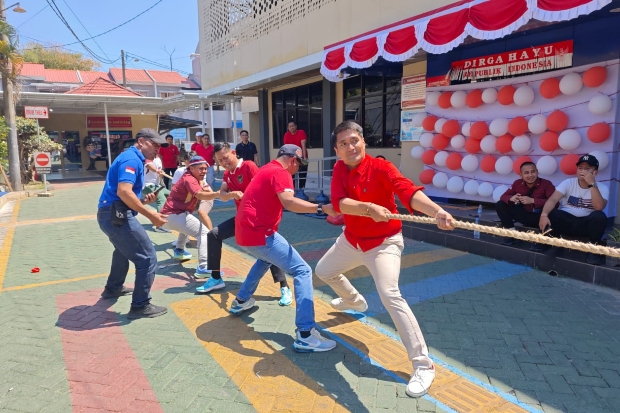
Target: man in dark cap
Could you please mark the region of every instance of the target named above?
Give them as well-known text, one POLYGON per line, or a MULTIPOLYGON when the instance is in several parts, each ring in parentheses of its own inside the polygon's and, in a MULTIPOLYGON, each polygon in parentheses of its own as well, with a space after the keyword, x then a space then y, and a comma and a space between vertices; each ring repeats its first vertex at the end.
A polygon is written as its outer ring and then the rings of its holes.
POLYGON ((153 160, 161 147, 167 146, 167 142, 153 129, 143 128, 136 135, 136 144, 116 157, 108 172, 103 190, 99 200, 97 218, 100 228, 108 237, 114 248, 110 273, 102 297, 106 299, 132 294, 131 308, 127 316, 131 319, 156 317, 167 313, 167 308, 149 303, 151 302, 150 290, 154 280, 157 263, 156 253, 152 243, 142 225, 135 216, 140 213, 149 219, 154 226, 162 226, 166 222, 166 216, 146 208, 145 205, 154 201, 157 194, 151 193, 141 200, 144 176, 144 164, 147 159, 153 160), (129 261, 133 262, 135 267, 135 289, 123 286, 129 269, 129 261))

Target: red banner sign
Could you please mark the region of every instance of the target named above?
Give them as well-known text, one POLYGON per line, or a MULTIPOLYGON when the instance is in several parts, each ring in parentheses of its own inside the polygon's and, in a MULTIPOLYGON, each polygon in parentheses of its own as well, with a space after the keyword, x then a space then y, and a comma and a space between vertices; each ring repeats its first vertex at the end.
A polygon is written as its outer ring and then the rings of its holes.
POLYGON ((559 42, 491 55, 453 62, 451 66, 450 81, 483 80, 506 77, 522 74, 531 73, 563 68, 572 67, 573 47, 573 40, 559 42))
MULTIPOLYGON (((108 117, 108 128, 124 128, 131 127, 132 125, 131 117, 108 117)), ((95 117, 87 116, 87 128, 105 128, 105 117, 95 117)))

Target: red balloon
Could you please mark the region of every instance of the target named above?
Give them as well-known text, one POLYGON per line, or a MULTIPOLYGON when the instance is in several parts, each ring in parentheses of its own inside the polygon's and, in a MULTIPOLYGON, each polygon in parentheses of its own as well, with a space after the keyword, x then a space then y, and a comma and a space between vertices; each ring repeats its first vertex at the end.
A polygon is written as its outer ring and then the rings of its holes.
POLYGON ((487 155, 481 160, 480 167, 483 172, 490 173, 495 172, 495 168, 496 160, 493 156, 489 155, 487 155))
POLYGON ((568 122, 568 116, 564 112, 560 110, 556 110, 549 115, 547 119, 547 126, 549 130, 560 133, 567 128, 568 122))
POLYGON ((438 100, 438 106, 442 108, 443 109, 447 109, 451 107, 451 103, 450 101, 452 94, 452 92, 442 92, 438 100))
POLYGON ((467 152, 471 154, 474 154, 480 152, 480 140, 472 138, 467 138, 469 139, 466 139, 464 147, 467 152))
POLYGON ((496 148, 500 153, 505 154, 511 151, 512 151, 512 144, 513 136, 509 134, 505 134, 497 139, 496 144, 496 148))
POLYGON ((611 128, 607 123, 601 122, 591 125, 587 132, 587 136, 589 140, 595 143, 601 143, 608 139, 611 134, 611 128))
POLYGON ((448 157, 446 161, 446 163, 447 167, 451 170, 457 170, 461 168, 462 157, 459 153, 455 152, 452 152, 448 157))
POLYGON ((482 105, 483 104, 482 95, 483 91, 482 90, 474 89, 467 94, 466 101, 467 106, 471 108, 476 108, 482 105))
POLYGON ((551 131, 547 131, 542 134, 539 141, 539 145, 541 149, 547 152, 551 152, 557 150, 559 147, 559 137, 558 133, 551 131))
POLYGON ((443 125, 442 129, 442 133, 449 138, 451 138, 456 135, 459 134, 460 130, 460 126, 457 120, 449 120, 443 125))
POLYGON ((539 90, 540 94, 546 99, 553 99, 561 93, 559 85, 560 85, 560 80, 557 78, 548 78, 541 83, 539 90))
POLYGON ((607 77, 607 71, 605 67, 600 66, 596 66, 586 70, 583 76, 583 83, 588 87, 592 88, 601 86, 605 81, 607 77))
POLYGON ((425 169, 420 173, 419 178, 420 182, 427 185, 432 183, 433 178, 435 174, 435 171, 431 169, 425 169))
POLYGON ((516 90, 512 85, 508 85, 501 88, 498 93, 497 100, 500 104, 505 105, 510 105, 514 103, 514 94, 516 90))
POLYGON ((478 121, 473 124, 470 129, 470 136, 475 139, 480 140, 484 138, 485 136, 489 134, 489 131, 488 126, 485 122, 481 121, 478 121))
POLYGON ((424 130, 429 131, 434 131, 435 129, 435 124, 438 118, 437 117, 433 115, 428 115, 423 121, 422 126, 424 130))
POLYGON ((525 134, 528 130, 528 122, 523 116, 519 116, 514 118, 509 122, 508 129, 509 133, 514 136, 520 136, 525 134))
POLYGON ((528 156, 520 156, 514 161, 513 166, 513 170, 515 174, 520 175, 520 168, 523 163, 528 162, 532 162, 531 158, 528 156))
POLYGON ((450 143, 450 138, 442 134, 438 134, 433 137, 432 142, 432 147, 436 149, 441 150, 445 149, 450 143))
POLYGON ((435 164, 434 163, 434 158, 437 153, 438 152, 433 149, 428 149, 423 153, 421 158, 424 164, 429 165, 435 164))
POLYGON ((566 175, 575 175, 577 172, 577 167, 576 163, 578 162, 580 156, 576 154, 569 154, 564 156, 560 162, 560 170, 566 175))

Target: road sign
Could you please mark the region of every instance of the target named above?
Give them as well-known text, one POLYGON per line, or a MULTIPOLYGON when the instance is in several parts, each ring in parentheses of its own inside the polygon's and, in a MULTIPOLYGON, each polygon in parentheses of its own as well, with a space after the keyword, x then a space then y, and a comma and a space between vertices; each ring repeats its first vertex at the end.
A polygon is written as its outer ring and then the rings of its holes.
POLYGON ((50 153, 44 152, 36 152, 34 156, 35 156, 35 167, 38 174, 51 174, 51 158, 50 153))
POLYGON ((36 106, 25 106, 24 109, 26 118, 34 118, 38 119, 40 118, 44 119, 48 119, 49 117, 48 107, 36 106))

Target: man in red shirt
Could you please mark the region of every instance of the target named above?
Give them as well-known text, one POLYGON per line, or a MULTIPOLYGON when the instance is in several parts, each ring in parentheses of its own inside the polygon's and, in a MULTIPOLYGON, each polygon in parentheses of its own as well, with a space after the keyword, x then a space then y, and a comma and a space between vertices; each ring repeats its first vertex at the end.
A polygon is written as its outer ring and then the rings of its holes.
MULTIPOLYGON (((219 142, 214 145, 215 156, 218 162, 225 170, 220 191, 220 200, 225 201, 233 199, 238 208, 243 194, 258 171, 256 164, 250 160, 238 159, 236 153, 227 142, 219 142)), ((211 273, 211 278, 202 286, 195 288, 200 293, 224 288, 225 284, 221 277, 220 269, 222 245, 223 241, 235 235, 235 219, 234 216, 212 229, 207 235, 208 243, 208 268, 211 273)), ((292 302, 292 294, 287 282, 285 273, 273 264, 270 268, 274 282, 280 282, 281 298, 279 302, 280 306, 289 306, 292 302)))
MULTIPOLYGON (((173 135, 167 135, 166 138, 168 145, 166 148, 162 147, 160 148, 159 153, 162 161, 164 172, 168 175, 173 176, 178 166, 180 157, 180 152, 177 146, 173 144, 173 135)), ((170 189, 170 178, 164 176, 163 180, 166 188, 170 189)))
POLYGON ((229 310, 232 314, 239 314, 253 307, 256 301, 250 296, 255 292, 259 282, 268 269, 273 264, 293 276, 295 289, 297 337, 293 344, 294 349, 301 352, 320 352, 332 350, 336 345, 335 341, 324 338, 315 328, 312 276, 312 270, 299 254, 277 231, 284 208, 297 213, 325 213, 335 215, 334 208, 330 205, 317 205, 294 197, 292 175, 297 172, 300 164, 304 163, 301 148, 289 144, 281 147, 275 160, 260 168, 241 198, 235 220, 236 230, 236 243, 257 259, 239 290, 229 310))
POLYGON ((202 145, 202 138, 204 135, 204 133, 199 131, 195 135, 196 142, 193 143, 190 149, 191 151, 195 151, 196 153, 196 147, 202 145))
POLYGON ((434 364, 428 355, 428 350, 418 323, 409 306, 399 291, 398 284, 401 255, 404 246, 401 221, 387 219, 387 214, 397 213, 395 194, 411 213, 414 209, 437 219, 438 228, 453 229, 451 216, 427 197, 422 191, 423 187, 416 186, 408 179, 404 177, 392 163, 366 155, 362 128, 354 121, 346 121, 338 125, 332 134, 332 143, 339 158, 334 167, 331 188, 333 206, 336 211, 344 214, 344 232, 318 263, 315 270, 317 276, 333 288, 338 297, 330 302, 333 308, 339 310, 354 310, 363 312, 369 309, 366 300, 342 273, 362 265, 368 268, 375 282, 380 299, 392 318, 415 370, 405 391, 411 397, 420 397, 427 392, 435 376, 434 364))
POLYGON ((211 142, 209 134, 201 134, 201 144, 193 144, 191 149, 197 152, 199 156, 203 157, 206 161, 208 165, 207 173, 206 177, 206 181, 212 188, 215 180, 214 167, 214 148, 211 142))
MULTIPOLYGON (((300 147, 302 151, 302 155, 303 159, 308 160, 308 155, 306 146, 307 144, 307 136, 304 130, 298 130, 295 122, 291 121, 288 125, 288 130, 284 136, 284 144, 292 144, 300 147)), ((305 188, 307 173, 307 164, 305 165, 300 165, 298 174, 299 188, 301 191, 305 188)))

